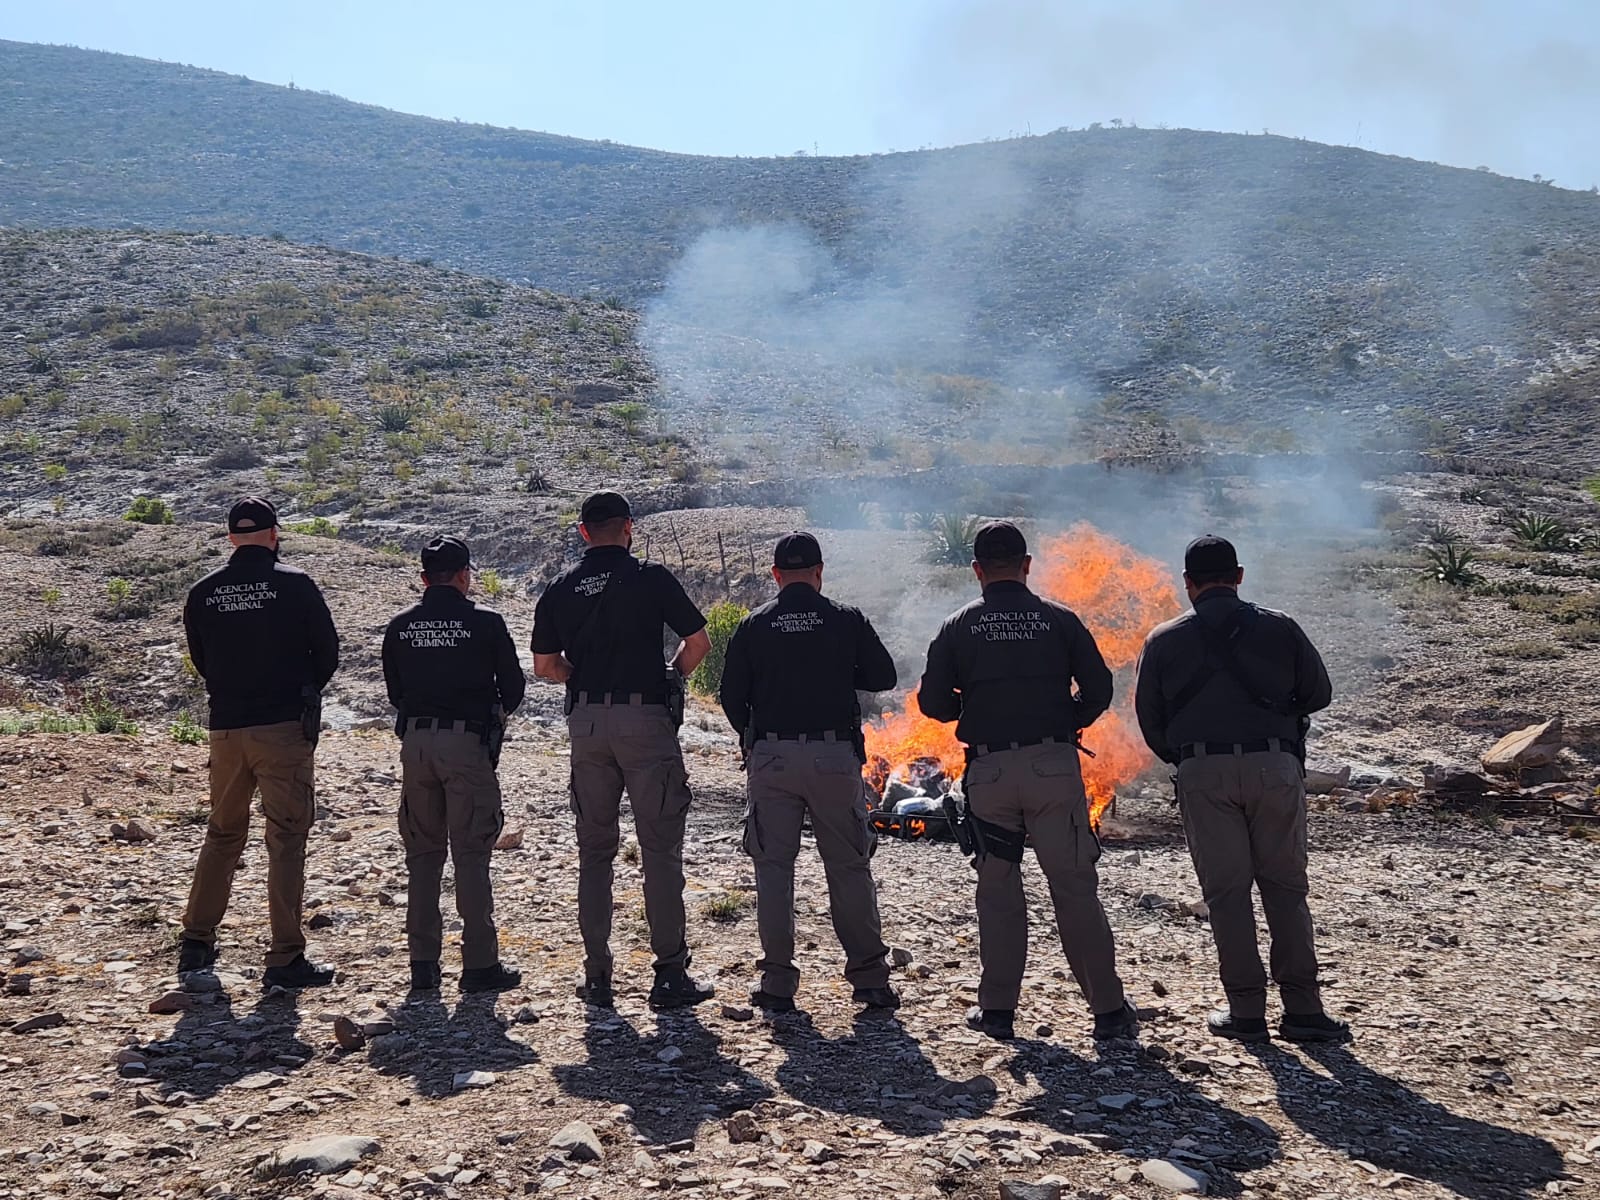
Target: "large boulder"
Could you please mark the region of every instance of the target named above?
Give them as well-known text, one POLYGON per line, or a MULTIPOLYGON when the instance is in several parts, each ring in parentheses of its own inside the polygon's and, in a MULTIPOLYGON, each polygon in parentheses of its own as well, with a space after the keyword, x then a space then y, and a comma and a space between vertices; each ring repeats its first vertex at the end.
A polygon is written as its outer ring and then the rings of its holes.
POLYGON ((1562 717, 1558 716, 1547 721, 1518 730, 1502 738, 1482 759, 1482 767, 1489 774, 1517 778, 1525 771, 1552 766, 1563 745, 1562 717))

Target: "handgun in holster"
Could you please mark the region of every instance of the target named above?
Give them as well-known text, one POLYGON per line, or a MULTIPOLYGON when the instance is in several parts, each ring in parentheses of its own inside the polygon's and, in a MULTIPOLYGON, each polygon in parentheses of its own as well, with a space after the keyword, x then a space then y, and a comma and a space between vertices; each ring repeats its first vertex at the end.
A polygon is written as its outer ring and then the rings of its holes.
POLYGON ((681 728, 685 717, 686 695, 685 680, 683 675, 674 664, 667 664, 666 669, 666 684, 665 707, 675 729, 681 728))
POLYGON ((741 751, 740 764, 742 769, 747 767, 749 758, 756 741, 756 733, 753 726, 746 726, 742 731, 740 737, 740 745, 741 751))
POLYGON ((859 759, 863 765, 867 762, 867 754, 863 723, 863 717, 859 694, 853 700, 853 714, 851 742, 859 759))
POLYGON ((318 742, 321 730, 322 700, 320 689, 311 684, 305 684, 301 690, 302 705, 300 718, 302 733, 306 740, 314 747, 318 742))
POLYGON ((488 752, 492 768, 497 769, 500 760, 506 729, 506 716, 501 705, 496 704, 491 707, 482 740, 488 752))

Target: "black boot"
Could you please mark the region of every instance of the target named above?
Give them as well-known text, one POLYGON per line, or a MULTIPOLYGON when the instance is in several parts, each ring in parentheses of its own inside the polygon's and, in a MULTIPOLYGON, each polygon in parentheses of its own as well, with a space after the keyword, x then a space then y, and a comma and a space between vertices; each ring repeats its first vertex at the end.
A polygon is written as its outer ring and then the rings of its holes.
POLYGON ((966 1020, 969 1028, 982 1033, 996 1040, 1012 1040, 1014 1036, 1014 1010, 997 1010, 974 1008, 968 1011, 966 1020))
POLYGON ((900 996, 890 987, 886 986, 879 988, 855 988, 853 995, 854 1003, 863 1005, 870 1009, 887 1010, 899 1009, 901 1003, 900 996))
POLYGON ((649 995, 649 1005, 656 1009, 668 1009, 692 1006, 711 999, 716 991, 711 984, 695 980, 682 968, 657 969, 655 982, 649 995))
POLYGON ((1279 1026, 1279 1036, 1286 1040, 1297 1042, 1321 1042, 1342 1043, 1350 1040, 1352 1036, 1349 1023, 1327 1016, 1324 1012, 1305 1014, 1284 1013, 1279 1026))
POLYGON ((595 1007, 609 1010, 614 1008, 614 991, 611 981, 606 979, 591 978, 578 988, 577 995, 588 1004, 595 1007))
POLYGON ((423 961, 413 960, 410 964, 410 986, 412 991, 438 991, 441 985, 441 975, 440 964, 436 961, 423 961))
POLYGON ((1270 1039, 1266 1018, 1255 1018, 1235 1017, 1229 1010, 1221 1009, 1210 1014, 1207 1019, 1207 1027, 1213 1035, 1246 1043, 1261 1043, 1270 1039))
POLYGON ((796 1011, 796 1004, 793 997, 775 995, 759 988, 752 991, 749 998, 752 1005, 768 1013, 791 1013, 796 1011))
POLYGON ((334 968, 313 963, 302 954, 287 964, 267 968, 263 975, 263 989, 279 987, 291 990, 331 985, 336 975, 334 968))
POLYGON ((1096 1041, 1105 1041, 1121 1039, 1137 1039, 1139 1027, 1138 1009, 1130 1002, 1125 1000, 1121 1007, 1108 1013, 1095 1014, 1093 1036, 1096 1041))
POLYGON ((462 992, 473 993, 495 992, 512 989, 520 985, 522 977, 520 971, 506 967, 503 963, 497 962, 493 966, 481 968, 464 969, 460 978, 460 988, 462 992))
POLYGON ((180 944, 177 971, 180 975, 208 969, 217 961, 218 953, 215 946, 192 938, 183 938, 180 944))

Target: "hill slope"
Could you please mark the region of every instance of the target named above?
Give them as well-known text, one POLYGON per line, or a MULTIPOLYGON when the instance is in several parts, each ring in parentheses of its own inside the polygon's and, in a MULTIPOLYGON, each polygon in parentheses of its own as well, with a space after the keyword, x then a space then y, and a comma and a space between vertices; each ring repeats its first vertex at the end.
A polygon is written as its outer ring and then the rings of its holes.
POLYGON ((717 160, 418 118, 206 71, 64 48, 0 43, 0 78, 9 119, 0 132, 0 223, 36 225, 133 225, 286 235, 298 240, 415 256, 563 290, 660 299, 654 344, 668 391, 747 398, 753 378, 812 388, 813 371, 792 368, 788 356, 816 356, 859 377, 863 366, 924 399, 930 374, 959 372, 1097 402, 1109 392, 1142 411, 1281 423, 1286 404, 1313 409, 1318 439, 1340 434, 1421 435, 1445 449, 1481 449, 1486 431, 1534 423, 1544 410, 1585 421, 1597 346, 1592 265, 1600 248, 1600 199, 1551 187, 1293 140, 1174 131, 1094 130, 931 152, 847 159, 717 160), (685 327, 754 340, 764 349, 759 367, 730 372, 679 332, 685 327))

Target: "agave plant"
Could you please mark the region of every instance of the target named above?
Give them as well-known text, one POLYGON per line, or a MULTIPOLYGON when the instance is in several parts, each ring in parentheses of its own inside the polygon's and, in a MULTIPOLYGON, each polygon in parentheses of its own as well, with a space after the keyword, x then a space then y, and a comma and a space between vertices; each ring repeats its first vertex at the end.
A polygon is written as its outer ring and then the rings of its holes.
POLYGON ((929 537, 927 560, 933 564, 963 566, 972 560, 972 544, 981 523, 977 517, 951 513, 944 513, 933 516, 927 525, 929 537))
POLYGON ((1558 520, 1545 515, 1528 513, 1514 520, 1509 527, 1514 537, 1532 550, 1557 550, 1569 548, 1570 540, 1569 530, 1558 520))
POLYGON ((1465 587, 1477 582, 1481 576, 1471 569, 1476 557, 1470 548, 1451 541, 1446 544, 1429 548, 1426 552, 1434 577, 1440 581, 1453 586, 1465 587))

